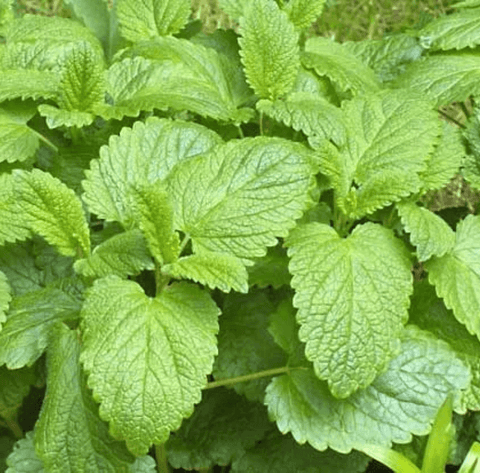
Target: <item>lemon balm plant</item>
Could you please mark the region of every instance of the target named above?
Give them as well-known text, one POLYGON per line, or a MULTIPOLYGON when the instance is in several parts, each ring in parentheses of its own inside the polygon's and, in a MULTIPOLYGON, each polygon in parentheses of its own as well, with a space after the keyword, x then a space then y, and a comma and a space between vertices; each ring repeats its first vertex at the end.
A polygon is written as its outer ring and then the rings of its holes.
MULTIPOLYGON (((0 400, 2 454, 9 472, 164 472, 178 468, 212 471, 219 465, 233 472, 367 472, 370 455, 382 460, 386 450, 414 464, 431 466, 432 439, 425 450, 423 441, 447 397, 456 413, 450 442, 439 441, 446 462, 460 464, 478 434, 480 398, 480 220, 471 201, 468 216, 459 212, 446 220, 426 204, 459 175, 473 188, 480 188, 480 117, 474 101, 480 93, 480 1, 461 2, 455 11, 415 31, 378 40, 341 44, 304 33, 322 11, 324 0, 222 0, 219 5, 239 27, 206 36, 191 18, 190 0, 67 0, 73 18, 15 17, 10 0, 0 0, 0 400), (46 389, 32 427, 23 418, 33 386, 46 389), (448 116, 443 107, 454 102, 464 105, 461 119, 448 116)), ((463 468, 474 472, 475 446, 463 468)))

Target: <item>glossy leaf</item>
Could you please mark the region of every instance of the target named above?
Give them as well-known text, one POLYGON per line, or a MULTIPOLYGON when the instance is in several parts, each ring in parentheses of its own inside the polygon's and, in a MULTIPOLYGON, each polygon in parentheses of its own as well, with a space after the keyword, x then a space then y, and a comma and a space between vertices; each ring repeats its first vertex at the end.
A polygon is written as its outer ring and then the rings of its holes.
POLYGON ((88 374, 88 384, 93 390, 94 399, 100 402, 100 416, 110 423, 110 432, 116 438, 126 440, 128 449, 136 455, 146 454, 152 443, 160 444, 166 441, 171 430, 177 430, 183 418, 191 415, 195 404, 200 401, 202 388, 206 385, 206 375, 211 372, 214 357, 217 352, 215 336, 218 331, 218 309, 208 294, 194 286, 185 283, 170 285, 154 299, 147 297, 140 286, 132 281, 127 281, 112 276, 96 281, 89 293, 82 309, 83 345, 81 359, 88 374))

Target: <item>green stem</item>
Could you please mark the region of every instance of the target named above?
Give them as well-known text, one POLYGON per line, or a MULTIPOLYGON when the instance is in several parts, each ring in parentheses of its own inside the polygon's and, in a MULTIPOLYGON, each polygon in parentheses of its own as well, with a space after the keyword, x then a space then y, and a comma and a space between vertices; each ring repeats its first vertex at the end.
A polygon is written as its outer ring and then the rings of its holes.
POLYGON ((24 435, 23 431, 15 418, 10 418, 12 419, 5 418, 5 422, 8 427, 13 433, 15 437, 15 438, 20 439, 24 437, 24 435))
POLYGON ((183 240, 180 245, 179 254, 180 255, 181 255, 186 246, 190 240, 190 236, 187 234, 186 234, 183 240))
POLYGON ((243 139, 244 137, 243 128, 242 130, 241 125, 237 125, 237 126, 239 137, 243 139))
POLYGON ((293 370, 302 369, 309 369, 305 367, 293 367, 283 366, 285 367, 276 368, 241 376, 210 382, 207 385, 204 389, 210 389, 222 386, 226 386, 236 384, 242 382, 252 381, 253 380, 280 374, 288 373, 293 370))
POLYGON ((465 103, 461 101, 460 106, 467 119, 470 117, 470 113, 465 103))
POLYGON ((260 112, 259 124, 260 130, 260 134, 262 137, 264 133, 263 120, 264 115, 263 112, 260 112))
POLYGON ((155 261, 155 286, 156 292, 155 290, 156 295, 160 294, 164 288, 168 283, 170 281, 170 277, 165 275, 161 272, 161 268, 159 264, 155 261))
POLYGON ((157 469, 158 473, 170 473, 170 469, 168 464, 167 455, 165 444, 161 444, 163 445, 155 445, 155 454, 157 465, 157 469))
POLYGON ((462 128, 466 128, 465 125, 464 125, 457 120, 446 113, 440 109, 437 111, 444 117, 451 122, 457 125, 458 127, 462 128))
POLYGON ((32 130, 38 138, 42 141, 54 151, 57 153, 59 151, 57 146, 56 146, 49 140, 44 136, 36 131, 32 129, 32 130))

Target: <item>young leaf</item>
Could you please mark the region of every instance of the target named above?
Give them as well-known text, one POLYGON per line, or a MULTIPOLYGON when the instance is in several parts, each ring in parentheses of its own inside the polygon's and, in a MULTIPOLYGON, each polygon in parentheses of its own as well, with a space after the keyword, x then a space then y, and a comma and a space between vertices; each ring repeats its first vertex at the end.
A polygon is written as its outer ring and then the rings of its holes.
POLYGON ((321 379, 328 380, 329 388, 335 397, 346 398, 359 389, 367 387, 386 366, 399 347, 399 337, 407 320, 407 312, 412 286, 409 256, 403 244, 388 230, 381 226, 369 223, 357 227, 347 239, 342 239, 330 226, 312 223, 293 230, 286 241, 291 259, 289 270, 293 274, 292 287, 297 291, 293 303, 298 309, 297 320, 302 326, 299 332, 299 339, 306 343, 305 356, 313 362, 316 375, 321 379))
POLYGON ((36 107, 28 103, 15 101, 8 104, 5 104, 0 107, 0 162, 5 161, 9 162, 24 161, 30 157, 33 156, 39 146, 39 135, 26 124, 36 114, 36 107))
POLYGON ((200 401, 202 388, 206 385, 206 375, 211 372, 214 356, 217 352, 215 336, 218 331, 218 308, 208 294, 195 286, 184 283, 170 285, 154 299, 147 297, 140 286, 132 281, 124 281, 113 275, 95 282, 87 297, 82 309, 83 346, 81 359, 89 375, 88 384, 92 387, 94 398, 101 403, 100 411, 103 419, 109 421, 112 435, 116 438, 125 439, 129 450, 136 455, 145 454, 152 443, 161 444, 167 440, 170 431, 179 428, 183 418, 192 415, 194 404, 200 401))
POLYGON ((77 260, 74 264, 75 271, 83 276, 88 277, 100 278, 109 275, 116 275, 122 278, 125 278, 130 275, 138 275, 143 269, 153 270, 154 266, 151 255, 148 249, 145 239, 140 230, 133 229, 110 238, 95 248, 90 256, 86 259, 77 260))
POLYGON ((34 442, 33 431, 31 432, 27 432, 26 437, 17 441, 12 452, 7 459, 7 467, 8 465, 7 473, 47 473, 43 467, 43 463, 36 454, 34 442))
POLYGON ((455 241, 455 234, 447 223, 441 218, 424 207, 419 207, 415 203, 407 201, 397 202, 396 206, 406 231, 411 234, 411 241, 417 248, 417 253, 419 261, 426 261, 432 256, 442 256, 453 248, 455 241))
POLYGON ((8 309, 11 298, 11 290, 9 282, 5 274, 0 270, 0 332, 3 324, 6 320, 6 313, 8 309))
POLYGON ((56 246, 61 254, 68 256, 77 256, 82 253, 86 255, 90 254, 90 245, 89 232, 82 204, 71 189, 67 188, 63 183, 49 174, 38 169, 34 169, 30 172, 18 170, 14 171, 15 190, 18 201, 17 205, 31 229, 41 235, 51 244, 56 246))
POLYGON ((154 257, 161 265, 173 262, 178 258, 180 250, 179 236, 173 229, 173 211, 169 196, 164 187, 158 183, 147 186, 142 186, 136 189, 131 189, 128 195, 132 200, 133 206, 137 215, 138 224, 144 235, 151 253, 154 257))
POLYGON ((284 100, 279 100, 272 102, 269 100, 259 100, 256 105, 259 111, 276 120, 281 122, 297 131, 301 131, 310 137, 314 137, 320 140, 325 139, 330 140, 340 147, 344 145, 346 141, 346 131, 342 111, 326 100, 309 93, 301 92, 297 92, 290 95, 284 100))
POLYGON ((191 12, 191 0, 118 0, 116 8, 122 36, 128 40, 134 42, 138 42, 142 40, 147 40, 153 37, 171 35, 178 33, 186 24, 191 12))
POLYGON ((42 290, 36 291, 13 299, 7 316, 7 320, 0 332, 0 365, 6 364, 9 369, 17 369, 26 365, 31 366, 42 354, 48 344, 52 327, 57 321, 73 320, 77 317, 80 310, 80 302, 71 295, 57 288, 51 286, 42 290))
POLYGON ((302 56, 302 64, 308 69, 312 69, 319 75, 328 77, 344 91, 350 90, 356 95, 360 95, 367 92, 378 90, 379 86, 376 80, 374 72, 339 44, 327 38, 315 37, 308 39, 305 45, 305 51, 302 56))
POLYGON ((287 13, 290 20, 298 30, 307 29, 321 14, 325 4, 325 0, 291 0, 284 6, 284 11, 287 13))
POLYGON ((191 279, 207 286, 213 289, 218 288, 224 292, 228 292, 232 289, 238 292, 248 293, 248 274, 243 262, 234 256, 227 254, 206 251, 201 253, 183 257, 172 263, 162 266, 162 273, 166 274, 175 278, 184 278, 191 279))
POLYGON ((0 416, 7 420, 16 419, 18 411, 21 406, 24 399, 28 394, 35 381, 35 371, 31 368, 23 368, 16 370, 11 370, 3 366, 0 369, 0 416))
POLYGON ((58 324, 53 329, 47 360, 48 365, 47 390, 41 413, 35 427, 35 439, 36 451, 44 463, 44 467, 51 473, 72 473, 82 471, 98 471, 114 473, 130 473, 130 465, 135 460, 123 444, 112 439, 108 432, 108 425, 99 418, 98 408, 86 386, 86 380, 79 363, 80 345, 77 332, 70 330, 63 324, 58 324))
POLYGON ((449 15, 439 17, 429 23, 419 31, 420 41, 433 50, 444 50, 469 48, 473 48, 480 43, 479 37, 480 33, 480 8, 462 10, 449 15))
POLYGON ((238 40, 241 47, 241 55, 247 79, 257 95, 261 98, 265 98, 273 100, 288 93, 293 87, 300 66, 298 40, 298 35, 295 31, 294 25, 290 22, 286 13, 281 10, 274 0, 252 0, 246 10, 245 16, 241 18, 240 23, 241 38, 238 40))
POLYGON ((177 162, 191 158, 197 155, 206 153, 222 141, 216 133, 198 124, 154 118, 149 118, 145 124, 139 121, 134 124, 132 128, 123 128, 119 136, 112 136, 109 141, 109 145, 100 149, 100 159, 91 161, 91 170, 86 171, 87 179, 82 183, 85 190, 83 198, 92 212, 109 221, 118 221, 128 228, 136 222, 137 216, 131 205, 131 200, 128 194, 130 189, 165 179, 177 162))
POLYGON ((446 343, 413 327, 409 327, 402 338, 402 346, 400 352, 390 363, 386 371, 378 376, 372 385, 344 400, 334 398, 324 383, 309 370, 292 370, 289 374, 274 378, 267 390, 265 402, 281 433, 291 432, 297 442, 301 444, 308 442, 316 449, 323 450, 328 447, 343 453, 349 452, 352 448, 361 449, 362 445, 369 444, 391 447, 392 442, 407 443, 411 441, 411 434, 426 435, 429 431, 439 407, 450 392, 463 389, 469 384, 469 370, 455 357, 454 353, 446 343))
POLYGON ((429 274, 429 280, 435 287, 438 295, 443 298, 447 307, 453 311, 458 321, 465 325, 469 332, 480 338, 480 274, 479 270, 480 264, 480 216, 469 215, 457 225, 455 247, 445 255, 441 257, 436 257, 425 263, 425 267, 429 274))
POLYGON ((437 107, 449 104, 454 101, 463 102, 471 95, 478 95, 480 91, 480 59, 476 54, 460 53, 445 55, 434 55, 408 65, 404 73, 397 77, 393 84, 398 87, 407 88, 432 99, 437 107))
POLYGON ((69 127, 75 127, 80 128, 91 125, 93 123, 95 116, 89 112, 74 110, 65 110, 46 104, 42 104, 38 106, 38 110, 41 116, 45 117, 48 127, 52 129, 64 126, 69 127))
POLYGON ((254 446, 257 441, 261 440, 265 432, 270 426, 265 408, 261 404, 249 402, 242 396, 225 389, 216 389, 203 392, 202 401, 196 408, 193 415, 182 423, 182 427, 169 440, 167 444, 168 458, 170 464, 175 468, 194 469, 198 470, 211 468, 215 465, 227 465, 231 463, 232 459, 243 454, 247 448, 254 446))
POLYGON ((229 142, 217 148, 214 152, 179 163, 168 178, 167 186, 174 204, 175 226, 190 236, 195 249, 228 253, 243 259, 263 256, 267 246, 275 246, 277 237, 283 237, 294 224, 294 220, 300 217, 310 201, 308 193, 313 183, 314 167, 311 162, 311 153, 302 145, 278 138, 259 137, 229 142))

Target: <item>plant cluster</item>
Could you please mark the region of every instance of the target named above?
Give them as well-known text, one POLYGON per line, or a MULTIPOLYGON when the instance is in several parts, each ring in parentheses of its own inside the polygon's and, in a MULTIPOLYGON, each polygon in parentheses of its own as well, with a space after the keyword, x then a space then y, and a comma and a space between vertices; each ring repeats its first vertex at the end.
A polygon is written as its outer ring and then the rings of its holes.
POLYGON ((480 109, 475 105, 480 92, 480 0, 460 1, 454 12, 432 21, 418 30, 375 40, 342 43, 304 34, 321 13, 326 0, 220 0, 220 7, 239 28, 204 34, 200 22, 191 20, 191 0, 64 0, 73 18, 15 15, 11 0, 0 0, 0 427, 0 446, 7 473, 72 472, 166 472, 174 468, 260 473, 365 472, 372 457, 401 472, 440 473, 447 463, 461 465, 462 473, 477 472, 480 398, 480 218, 474 189, 480 189, 480 109), (469 191, 468 205, 447 214, 428 205, 455 180, 469 191), (46 388, 32 426, 21 420, 29 402, 28 393, 46 388), (455 102, 456 117, 447 110, 455 102))

